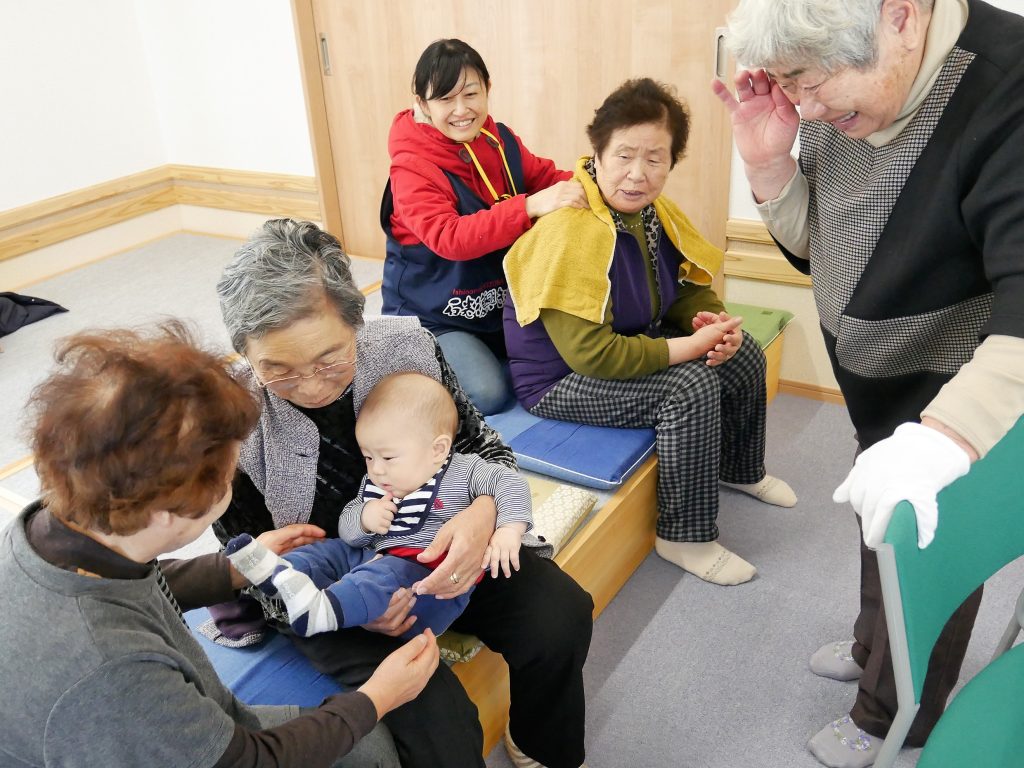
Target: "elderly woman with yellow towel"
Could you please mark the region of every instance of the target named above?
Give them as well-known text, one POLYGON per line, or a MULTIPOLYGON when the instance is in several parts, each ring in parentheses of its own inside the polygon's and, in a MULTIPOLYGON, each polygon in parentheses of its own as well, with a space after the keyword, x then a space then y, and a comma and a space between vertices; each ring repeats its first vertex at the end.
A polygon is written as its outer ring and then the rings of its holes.
POLYGON ((710 583, 731 585, 747 582, 756 574, 755 567, 717 542, 718 487, 719 481, 773 505, 792 507, 797 499, 787 483, 766 474, 764 463, 765 427, 765 360, 757 344, 741 330, 742 318, 729 316, 709 283, 722 262, 722 253, 703 238, 677 206, 661 194, 670 171, 683 154, 690 129, 687 110, 666 86, 647 78, 625 82, 604 101, 587 130, 595 154, 579 159, 575 173, 589 197, 589 209, 564 208, 541 219, 510 249, 504 264, 510 292, 503 323, 515 392, 522 405, 538 416, 607 426, 656 428, 659 460, 657 554, 710 583))

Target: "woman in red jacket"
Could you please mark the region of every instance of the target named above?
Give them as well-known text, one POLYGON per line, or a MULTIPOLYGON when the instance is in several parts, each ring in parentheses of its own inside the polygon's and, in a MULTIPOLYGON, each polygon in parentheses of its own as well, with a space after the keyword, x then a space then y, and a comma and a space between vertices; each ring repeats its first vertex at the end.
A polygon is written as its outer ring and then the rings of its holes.
POLYGON ((390 177, 382 205, 381 222, 388 237, 382 292, 384 314, 415 315, 433 333, 472 402, 485 414, 497 412, 510 400, 511 390, 504 364, 505 354, 501 315, 506 288, 501 262, 508 247, 531 226, 532 220, 563 207, 588 207, 581 185, 549 160, 532 155, 512 131, 488 116, 489 73, 479 53, 459 39, 441 39, 431 44, 420 57, 413 78, 415 107, 397 114, 389 135, 390 177))

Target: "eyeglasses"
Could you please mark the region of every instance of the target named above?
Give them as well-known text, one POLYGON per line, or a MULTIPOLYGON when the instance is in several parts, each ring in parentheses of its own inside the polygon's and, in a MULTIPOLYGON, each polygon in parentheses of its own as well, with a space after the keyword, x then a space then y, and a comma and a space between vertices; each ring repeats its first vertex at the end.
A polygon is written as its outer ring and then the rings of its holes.
POLYGON ((257 384, 260 388, 266 388, 278 394, 293 392, 303 381, 320 376, 329 381, 335 381, 343 379, 350 373, 355 360, 345 360, 314 369, 309 375, 294 375, 263 382, 249 362, 255 376, 257 384))
POLYGON ((773 77, 773 79, 788 96, 796 98, 803 98, 808 95, 816 99, 820 88, 840 74, 838 71, 827 75, 820 75, 816 83, 811 85, 799 84, 792 80, 784 83, 773 77))

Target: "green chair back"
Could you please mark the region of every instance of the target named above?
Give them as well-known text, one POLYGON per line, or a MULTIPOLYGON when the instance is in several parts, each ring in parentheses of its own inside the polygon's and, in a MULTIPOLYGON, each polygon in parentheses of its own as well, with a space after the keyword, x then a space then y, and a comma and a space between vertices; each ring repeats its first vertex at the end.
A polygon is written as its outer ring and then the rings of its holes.
POLYGON ((939 493, 939 523, 933 543, 923 550, 918 549, 916 519, 912 506, 904 501, 894 514, 885 541, 892 545, 896 558, 914 690, 914 700, 918 703, 932 649, 948 619, 964 600, 992 575, 1024 553, 1024 423, 1023 419, 981 460, 975 463, 968 474, 939 493))
POLYGON ((981 460, 975 462, 968 474, 941 491, 938 497, 939 521, 934 541, 924 551, 917 547, 917 527, 913 506, 903 501, 895 510, 883 544, 878 551, 887 621, 889 629, 899 702, 899 710, 876 766, 882 768, 894 758, 916 713, 932 649, 948 619, 961 603, 992 575, 1024 553, 1024 418, 981 460))
POLYGON ((1020 768, 1024 760, 1024 645, 1018 645, 991 662, 957 694, 931 734, 919 759, 917 768, 963 768, 967 766, 984 766, 988 768, 1020 768))

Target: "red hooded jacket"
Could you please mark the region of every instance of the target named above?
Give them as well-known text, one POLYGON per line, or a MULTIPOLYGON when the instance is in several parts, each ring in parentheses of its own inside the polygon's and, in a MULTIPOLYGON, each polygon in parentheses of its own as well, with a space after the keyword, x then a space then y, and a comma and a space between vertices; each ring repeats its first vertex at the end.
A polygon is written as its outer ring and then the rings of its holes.
MULTIPOLYGON (((483 180, 459 143, 452 141, 431 125, 415 122, 412 110, 406 110, 395 116, 389 136, 390 176, 394 207, 391 223, 393 236, 401 245, 423 244, 443 258, 456 261, 476 259, 497 249, 509 246, 532 225, 526 213, 526 196, 572 177, 571 171, 559 171, 551 160, 533 155, 516 136, 522 158, 523 175, 526 187, 513 197, 493 204, 489 209, 461 217, 456 210, 457 196, 443 171, 448 171, 466 183, 482 201, 493 199, 483 180)), ((499 196, 510 192, 500 154, 482 133, 469 143, 499 196)), ((498 136, 497 125, 489 115, 483 127, 493 135, 498 136)))

